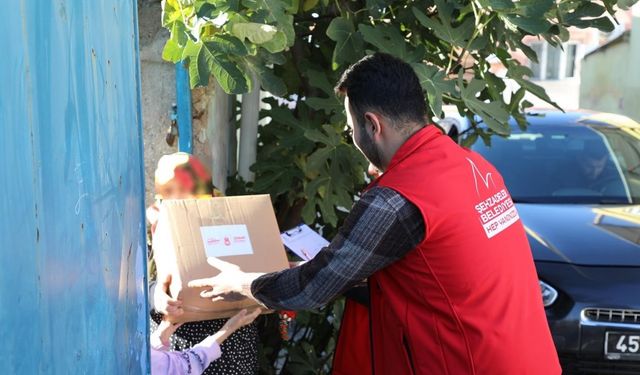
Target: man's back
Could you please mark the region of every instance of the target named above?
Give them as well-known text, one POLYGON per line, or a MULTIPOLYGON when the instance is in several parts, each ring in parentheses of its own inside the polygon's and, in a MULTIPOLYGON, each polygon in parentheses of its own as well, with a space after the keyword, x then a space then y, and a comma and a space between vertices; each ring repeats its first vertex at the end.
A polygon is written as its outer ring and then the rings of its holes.
POLYGON ((372 276, 372 314, 376 369, 383 374, 402 367, 417 374, 559 374, 560 369, 543 310, 536 274, 526 236, 516 210, 500 176, 494 168, 477 154, 460 148, 433 128, 420 131, 400 149, 379 184, 396 190, 421 210, 426 226, 426 239, 406 257, 372 276), (382 349, 385 354, 383 359, 378 355, 382 349), (408 359, 400 364, 397 357, 408 359))

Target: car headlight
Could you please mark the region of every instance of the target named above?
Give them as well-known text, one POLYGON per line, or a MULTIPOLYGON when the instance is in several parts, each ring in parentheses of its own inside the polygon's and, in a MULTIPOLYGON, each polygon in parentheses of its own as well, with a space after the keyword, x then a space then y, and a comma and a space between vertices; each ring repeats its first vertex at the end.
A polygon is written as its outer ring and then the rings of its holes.
POLYGON ((548 307, 552 305, 556 300, 558 296, 558 292, 552 287, 546 283, 542 281, 539 281, 539 285, 540 285, 543 302, 544 307, 548 307))

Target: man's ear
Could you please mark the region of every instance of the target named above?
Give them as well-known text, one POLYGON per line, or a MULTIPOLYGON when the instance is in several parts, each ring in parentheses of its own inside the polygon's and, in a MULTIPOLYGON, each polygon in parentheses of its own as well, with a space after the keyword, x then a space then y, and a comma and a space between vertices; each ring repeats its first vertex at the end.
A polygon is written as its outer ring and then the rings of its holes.
POLYGON ((382 124, 381 117, 377 114, 373 112, 367 112, 364 114, 365 120, 365 126, 367 130, 371 136, 378 135, 382 134, 382 124))

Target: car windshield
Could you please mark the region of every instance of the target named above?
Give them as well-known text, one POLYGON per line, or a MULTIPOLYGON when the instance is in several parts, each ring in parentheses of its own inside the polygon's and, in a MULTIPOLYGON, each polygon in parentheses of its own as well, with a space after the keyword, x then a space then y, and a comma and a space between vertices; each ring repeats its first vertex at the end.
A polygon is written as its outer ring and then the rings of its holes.
POLYGON ((640 129, 598 126, 578 126, 541 124, 529 126, 526 131, 515 130, 508 138, 492 136, 490 148, 479 139, 471 148, 482 155, 500 171, 511 194, 516 202, 531 203, 576 203, 599 204, 623 204, 640 202, 640 129))

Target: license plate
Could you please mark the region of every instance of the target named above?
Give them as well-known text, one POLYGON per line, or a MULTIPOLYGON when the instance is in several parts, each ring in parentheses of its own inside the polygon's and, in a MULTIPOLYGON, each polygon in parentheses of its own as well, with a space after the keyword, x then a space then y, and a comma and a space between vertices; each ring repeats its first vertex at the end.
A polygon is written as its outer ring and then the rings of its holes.
POLYGON ((606 332, 604 350, 605 348, 605 358, 612 360, 640 360, 640 332, 606 332))

